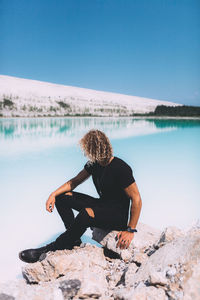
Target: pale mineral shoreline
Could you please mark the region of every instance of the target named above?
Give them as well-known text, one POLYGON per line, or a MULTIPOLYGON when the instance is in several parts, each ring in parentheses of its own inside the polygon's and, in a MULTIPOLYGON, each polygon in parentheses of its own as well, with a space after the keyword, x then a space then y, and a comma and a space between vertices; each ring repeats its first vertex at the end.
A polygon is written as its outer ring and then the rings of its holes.
POLYGON ((78 116, 71 116, 58 115, 54 116, 12 116, 0 116, 0 119, 29 119, 33 118, 34 119, 41 118, 39 119, 43 118, 47 119, 48 118, 104 118, 111 119, 109 118, 117 119, 121 118, 140 119, 153 119, 158 120, 156 119, 167 120, 200 120, 200 116, 198 117, 192 117, 170 116, 102 116, 86 116, 82 115, 78 116))
MULTIPOLYGON (((51 83, 4 75, 0 75, 0 84, 1 88, 0 95, 0 114, 1 118, 20 117, 33 118, 48 117, 106 117, 113 118, 111 117, 124 118, 128 117, 139 118, 165 118, 169 119, 174 118, 178 119, 183 117, 148 116, 136 116, 136 114, 144 115, 150 113, 154 113, 156 108, 161 105, 172 107, 177 107, 185 105, 183 104, 169 101, 143 97, 96 90, 51 83)), ((186 117, 186 119, 192 119, 197 117, 186 117)))
POLYGON ((116 248, 117 242, 115 238, 118 231, 104 231, 101 229, 93 228, 93 239, 98 242, 104 247, 100 247, 86 243, 82 243, 80 247, 76 247, 72 250, 66 250, 51 252, 41 258, 41 261, 31 264, 24 263, 22 270, 24 279, 15 280, 4 283, 0 283, 0 299, 3 300, 54 300, 75 299, 130 300, 153 300, 157 299, 162 300, 196 300, 200 299, 200 292, 199 288, 200 276, 200 219, 195 223, 184 230, 174 226, 168 226, 164 230, 160 230, 139 222, 137 226, 138 230, 128 249, 124 249, 116 248))

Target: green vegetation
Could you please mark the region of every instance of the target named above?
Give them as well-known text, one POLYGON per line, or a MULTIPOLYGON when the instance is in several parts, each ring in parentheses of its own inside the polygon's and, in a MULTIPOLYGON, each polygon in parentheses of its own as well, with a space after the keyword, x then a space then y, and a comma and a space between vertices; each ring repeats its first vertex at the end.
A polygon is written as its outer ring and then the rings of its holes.
POLYGON ((173 107, 169 106, 160 105, 158 106, 157 106, 154 112, 154 115, 159 115, 176 116, 200 116, 200 107, 194 106, 189 106, 185 105, 181 106, 177 106, 173 107))
POLYGON ((7 98, 4 98, 3 101, 3 107, 7 107, 12 108, 14 104, 14 102, 7 98))
POLYGON ((62 101, 56 101, 60 106, 62 108, 66 109, 70 109, 71 108, 70 105, 62 101))
POLYGON ((0 101, 0 110, 3 110, 3 108, 9 108, 7 109, 12 110, 14 107, 14 102, 10 99, 12 98, 8 96, 8 97, 4 95, 3 100, 4 101, 0 101))
POLYGON ((43 109, 41 108, 39 108, 35 106, 29 106, 29 111, 32 112, 43 112, 43 109))
POLYGON ((37 109, 37 107, 35 106, 30 106, 29 109, 29 111, 33 112, 31 111, 36 111, 37 109))
POLYGON ((90 113, 84 113, 82 114, 76 113, 72 116, 81 116, 79 117, 84 116, 94 116, 90 113))
MULTIPOLYGON (((45 116, 51 116, 58 117, 62 116, 79 117, 100 117, 105 115, 109 116, 113 116, 117 114, 120 117, 148 117, 156 119, 167 117, 177 118, 180 117, 189 117, 200 118, 200 106, 191 106, 187 105, 173 106, 158 105, 153 112, 145 113, 137 113, 133 111, 130 113, 125 107, 117 105, 114 107, 110 107, 106 104, 105 107, 96 107, 93 112, 94 113, 90 112, 90 107, 86 107, 81 109, 77 107, 72 106, 64 101, 56 101, 58 104, 58 106, 51 106, 46 110, 45 106, 40 107, 28 105, 23 105, 19 108, 27 115, 30 111, 32 116, 36 117, 45 116)), ((4 95, 0 103, 0 117, 3 117, 4 108, 11 111, 15 111, 15 116, 20 117, 17 113, 17 108, 12 100, 12 95, 4 95)))
POLYGON ((95 112, 108 113, 112 114, 119 113, 127 115, 125 114, 127 114, 127 110, 120 108, 95 108, 94 110, 95 112))
POLYGON ((58 108, 51 106, 50 107, 49 111, 51 111, 56 112, 58 108))
POLYGON ((200 107, 196 106, 189 106, 185 105, 177 106, 172 106, 158 105, 155 110, 154 112, 147 113, 141 114, 137 113, 133 113, 132 116, 156 116, 154 117, 162 116, 187 117, 200 117, 200 107))

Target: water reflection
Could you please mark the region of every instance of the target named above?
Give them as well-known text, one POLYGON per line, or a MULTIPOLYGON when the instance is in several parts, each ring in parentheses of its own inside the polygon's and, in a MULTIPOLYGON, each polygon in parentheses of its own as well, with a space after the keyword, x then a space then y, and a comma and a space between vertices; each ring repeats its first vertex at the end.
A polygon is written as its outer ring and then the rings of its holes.
POLYGON ((155 124, 156 127, 159 128, 167 128, 165 127, 172 128, 188 128, 199 127, 200 125, 200 120, 198 119, 183 119, 185 120, 177 119, 149 119, 148 122, 155 124))
POLYGON ((42 150, 44 148, 62 146, 69 146, 73 145, 89 130, 93 128, 103 130, 108 135, 110 139, 120 139, 133 136, 143 135, 157 133, 165 131, 175 130, 181 127, 191 127, 200 125, 200 121, 194 120, 185 121, 179 120, 138 119, 128 118, 96 118, 71 117, 67 118, 33 118, 25 119, 27 118, 0 119, 0 155, 18 154, 30 151, 42 150))

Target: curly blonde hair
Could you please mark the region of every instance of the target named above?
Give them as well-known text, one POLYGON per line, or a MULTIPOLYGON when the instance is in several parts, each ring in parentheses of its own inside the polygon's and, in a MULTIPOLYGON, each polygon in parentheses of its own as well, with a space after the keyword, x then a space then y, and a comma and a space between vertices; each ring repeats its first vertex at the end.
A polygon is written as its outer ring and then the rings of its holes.
POLYGON ((104 166, 108 164, 110 160, 113 155, 113 151, 112 146, 108 138, 105 133, 97 129, 92 129, 84 135, 78 143, 79 143, 84 153, 90 160, 92 162, 98 161, 98 163, 104 166))

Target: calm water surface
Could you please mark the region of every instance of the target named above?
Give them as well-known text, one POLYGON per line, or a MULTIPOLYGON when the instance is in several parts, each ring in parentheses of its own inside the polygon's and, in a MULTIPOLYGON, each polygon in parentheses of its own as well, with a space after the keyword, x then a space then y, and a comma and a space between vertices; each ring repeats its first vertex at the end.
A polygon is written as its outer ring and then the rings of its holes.
MULTIPOLYGON (((0 170, 1 202, 0 221, 1 235, 0 262, 1 268, 0 279, 5 280, 19 276, 23 263, 18 258, 18 252, 24 248, 37 247, 52 240, 65 230, 56 210, 51 214, 45 210, 45 203, 51 192, 76 175, 83 167, 87 160, 78 145, 79 139, 89 130, 93 128, 103 130, 110 138, 114 151, 114 155, 124 159, 132 168, 143 202, 142 210, 139 221, 160 229, 171 225, 186 229, 197 221, 200 216, 199 186, 200 170, 200 120, 155 120, 124 118, 40 118, 36 119, 15 118, 11 119, 0 119, 0 170)), ((98 197, 91 178, 80 185, 74 190, 98 197)), ((88 228, 86 235, 91 236, 91 232, 88 228)))

